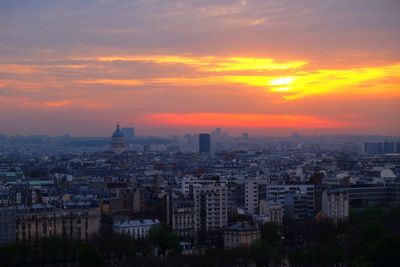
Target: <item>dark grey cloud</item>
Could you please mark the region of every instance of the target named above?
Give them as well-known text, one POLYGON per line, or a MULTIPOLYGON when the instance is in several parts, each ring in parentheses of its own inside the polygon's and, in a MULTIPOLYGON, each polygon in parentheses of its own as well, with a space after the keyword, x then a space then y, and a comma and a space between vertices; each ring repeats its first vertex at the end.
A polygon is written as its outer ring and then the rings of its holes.
POLYGON ((105 1, 52 1, 1 1, 0 35, 2 48, 19 47, 26 49, 48 49, 64 53, 87 52, 93 49, 103 51, 161 51, 201 53, 218 53, 240 51, 246 52, 257 51, 286 53, 311 55, 310 50, 324 53, 335 50, 393 50, 399 44, 400 34, 397 29, 400 25, 400 1, 390 0, 377 1, 373 0, 357 1, 340 0, 334 1, 306 0, 301 1, 295 0, 269 1, 262 0, 232 1, 217 0, 191 1, 157 1, 153 0, 123 1, 113 0, 105 1))

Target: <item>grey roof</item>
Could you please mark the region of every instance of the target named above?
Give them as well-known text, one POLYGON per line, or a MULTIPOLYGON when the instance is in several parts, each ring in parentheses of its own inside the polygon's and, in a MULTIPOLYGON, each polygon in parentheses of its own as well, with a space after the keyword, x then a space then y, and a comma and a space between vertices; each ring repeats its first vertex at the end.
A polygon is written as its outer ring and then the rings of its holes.
POLYGON ((257 230, 257 227, 253 225, 248 222, 241 222, 234 224, 226 228, 226 230, 231 231, 253 231, 257 230))
POLYGON ((149 219, 146 219, 142 220, 129 220, 121 221, 117 223, 114 224, 113 227, 118 228, 138 227, 145 226, 152 226, 160 223, 158 219, 153 220, 149 219))

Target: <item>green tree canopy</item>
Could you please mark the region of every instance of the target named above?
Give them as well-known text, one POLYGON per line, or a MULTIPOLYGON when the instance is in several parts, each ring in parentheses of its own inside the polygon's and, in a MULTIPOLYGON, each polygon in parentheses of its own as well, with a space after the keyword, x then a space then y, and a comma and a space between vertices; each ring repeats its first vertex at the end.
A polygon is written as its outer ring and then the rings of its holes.
POLYGON ((168 225, 164 224, 160 224, 158 225, 152 226, 149 231, 149 238, 150 242, 158 248, 158 254, 161 255, 165 255, 166 251, 169 250, 173 250, 178 251, 179 249, 179 240, 175 233, 173 231, 168 225))

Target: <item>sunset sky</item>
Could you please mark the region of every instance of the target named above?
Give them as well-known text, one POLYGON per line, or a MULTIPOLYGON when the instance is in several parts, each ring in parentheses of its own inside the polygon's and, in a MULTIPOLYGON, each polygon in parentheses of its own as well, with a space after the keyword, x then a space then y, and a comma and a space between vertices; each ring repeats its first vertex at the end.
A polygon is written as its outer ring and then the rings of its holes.
POLYGON ((194 1, 158 0, 64 0, 0 0, 0 134, 35 134, 110 135, 117 123, 126 126, 134 126, 139 134, 157 135, 205 131, 218 127, 234 133, 246 132, 269 135, 285 135, 295 132, 307 134, 367 134, 400 135, 400 0, 241 0, 198 0, 194 1))

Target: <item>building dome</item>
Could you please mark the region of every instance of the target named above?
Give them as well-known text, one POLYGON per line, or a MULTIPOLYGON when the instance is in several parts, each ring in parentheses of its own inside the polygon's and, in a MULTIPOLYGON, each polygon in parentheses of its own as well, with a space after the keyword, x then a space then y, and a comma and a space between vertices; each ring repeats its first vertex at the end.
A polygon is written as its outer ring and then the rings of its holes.
POLYGON ((120 129, 120 128, 119 124, 118 124, 115 131, 112 136, 112 144, 111 142, 112 149, 115 153, 119 154, 125 151, 126 147, 125 137, 124 136, 120 129))
POLYGON ((112 136, 112 138, 124 138, 124 136, 121 130, 120 131, 120 127, 119 124, 118 124, 116 129, 112 136))

